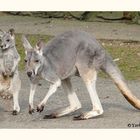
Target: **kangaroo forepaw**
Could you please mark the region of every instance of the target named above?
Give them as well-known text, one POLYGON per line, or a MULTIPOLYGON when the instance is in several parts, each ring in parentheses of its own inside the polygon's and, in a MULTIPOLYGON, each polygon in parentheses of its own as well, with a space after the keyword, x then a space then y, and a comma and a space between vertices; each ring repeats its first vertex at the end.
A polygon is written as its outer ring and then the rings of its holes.
POLYGON ((37 112, 42 112, 44 109, 44 105, 40 105, 42 106, 37 106, 37 112))
POLYGON ((0 94, 0 97, 3 99, 9 100, 13 98, 13 96, 14 95, 10 94, 6 93, 8 94, 4 93, 2 94, 0 94))
POLYGON ((15 110, 13 110, 12 115, 17 115, 19 113, 15 110))
POLYGON ((35 111, 35 109, 29 109, 29 114, 33 114, 35 111))
POLYGON ((29 114, 33 114, 35 111, 36 110, 32 107, 34 106, 29 105, 29 114))

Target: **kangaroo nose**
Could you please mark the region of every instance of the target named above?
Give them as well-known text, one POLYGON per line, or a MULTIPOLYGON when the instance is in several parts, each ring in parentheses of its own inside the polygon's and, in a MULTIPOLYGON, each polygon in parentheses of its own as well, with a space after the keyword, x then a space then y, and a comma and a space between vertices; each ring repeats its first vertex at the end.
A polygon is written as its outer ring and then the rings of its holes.
POLYGON ((31 77, 32 73, 32 71, 28 71, 27 73, 28 77, 31 77))
POLYGON ((5 44, 1 44, 0 46, 2 49, 7 46, 5 44))

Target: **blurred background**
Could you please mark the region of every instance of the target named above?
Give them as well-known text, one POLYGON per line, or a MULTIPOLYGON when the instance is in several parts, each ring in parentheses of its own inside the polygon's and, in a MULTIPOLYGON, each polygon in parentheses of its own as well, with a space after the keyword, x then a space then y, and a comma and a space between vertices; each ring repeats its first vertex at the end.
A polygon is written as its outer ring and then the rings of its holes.
POLYGON ((27 16, 41 17, 46 18, 55 18, 70 19, 74 19, 84 21, 88 21, 92 22, 94 21, 111 22, 126 22, 140 24, 140 12, 92 12, 88 11, 87 13, 87 11, 75 12, 56 12, 58 11, 50 12, 42 12, 44 11, 40 12, 39 11, 37 12, 30 12, 32 11, 28 12, 27 11, 25 12, 16 11, 12 12, 12 11, 10 12, 0 12, 3 13, 14 15, 27 16))

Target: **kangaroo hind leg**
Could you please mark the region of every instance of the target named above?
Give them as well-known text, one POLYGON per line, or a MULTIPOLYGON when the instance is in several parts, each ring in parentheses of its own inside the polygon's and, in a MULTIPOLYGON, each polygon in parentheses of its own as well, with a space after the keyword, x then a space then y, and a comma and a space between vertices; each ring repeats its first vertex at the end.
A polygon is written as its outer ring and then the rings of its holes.
POLYGON ((79 71, 80 75, 84 82, 87 88, 88 92, 89 93, 92 104, 92 110, 85 113, 83 113, 79 116, 74 117, 74 120, 83 120, 98 116, 102 114, 103 114, 103 109, 98 96, 96 90, 96 85, 97 73, 95 69, 91 69, 87 68, 88 69, 83 68, 85 69, 79 69, 79 71))

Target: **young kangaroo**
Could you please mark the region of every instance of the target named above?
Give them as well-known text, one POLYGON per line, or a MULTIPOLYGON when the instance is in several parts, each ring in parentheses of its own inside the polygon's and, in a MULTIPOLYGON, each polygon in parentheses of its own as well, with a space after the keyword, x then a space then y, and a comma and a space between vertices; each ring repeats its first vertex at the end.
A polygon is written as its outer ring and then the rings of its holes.
POLYGON ((11 28, 8 32, 0 31, 0 66, 0 96, 2 96, 2 98, 11 98, 13 96, 14 107, 13 111, 13 115, 16 115, 20 110, 19 104, 18 101, 18 96, 21 86, 21 82, 19 76, 18 68, 18 64, 20 60, 20 57, 16 49, 15 44, 15 39, 14 30, 12 29, 11 28))
POLYGON ((108 53, 102 47, 96 40, 94 37, 85 32, 81 31, 68 31, 55 37, 50 41, 46 44, 42 41, 38 42, 35 48, 33 48, 25 37, 24 35, 22 39, 24 48, 25 48, 26 58, 25 56, 26 70, 27 74, 31 82, 31 85, 29 101, 29 113, 34 113, 33 99, 35 91, 39 78, 42 78, 50 82, 50 87, 48 92, 45 97, 42 101, 37 107, 37 111, 39 112, 43 111, 45 105, 51 95, 56 92, 57 89, 61 84, 64 90, 68 95, 70 106, 52 113, 49 115, 45 115, 44 118, 56 118, 67 114, 77 110, 77 109, 81 108, 81 104, 77 97, 77 96, 71 85, 70 79, 72 75, 80 76, 83 80, 86 86, 90 96, 92 102, 92 106, 93 106, 92 110, 82 114, 73 118, 76 120, 82 120, 91 118, 103 114, 103 109, 96 91, 96 82, 98 70, 102 70, 110 76, 120 90, 123 95, 131 105, 140 110, 140 101, 132 93, 129 89, 120 71, 108 53))

